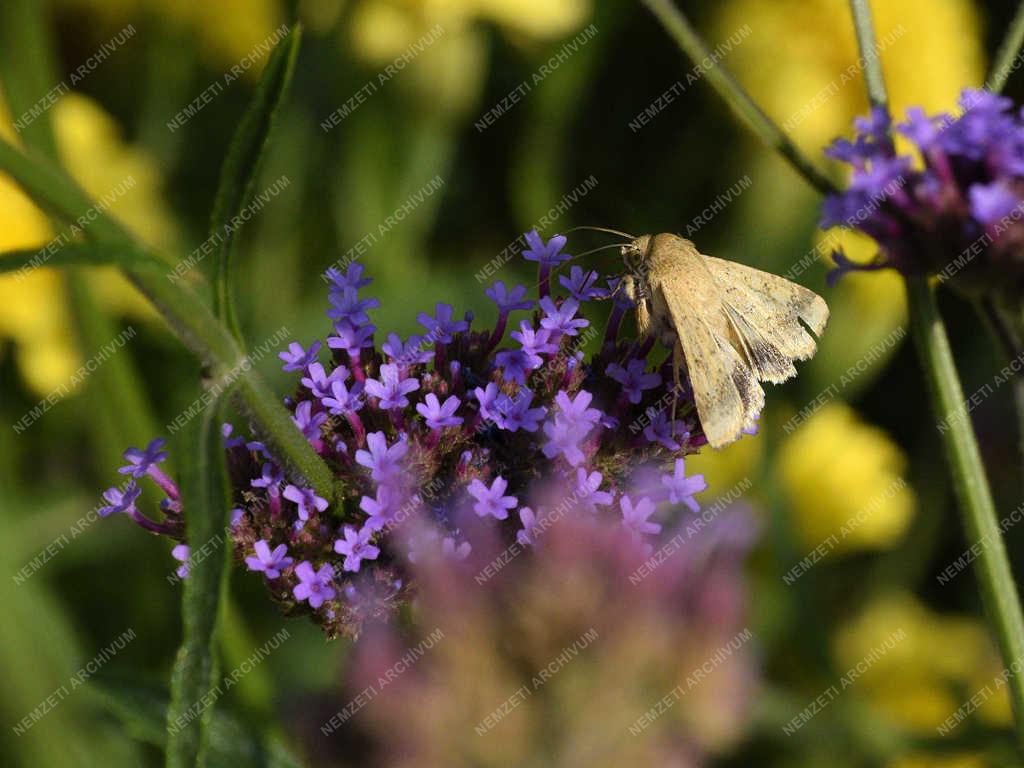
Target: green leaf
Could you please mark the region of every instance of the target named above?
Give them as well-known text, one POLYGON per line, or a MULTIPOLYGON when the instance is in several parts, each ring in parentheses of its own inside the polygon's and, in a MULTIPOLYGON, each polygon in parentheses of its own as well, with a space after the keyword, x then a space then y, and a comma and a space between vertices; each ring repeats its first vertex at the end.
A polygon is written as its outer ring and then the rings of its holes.
POLYGON ((0 273, 23 271, 27 273, 37 268, 53 268, 73 266, 105 266, 112 265, 135 269, 151 267, 153 262, 141 254, 135 249, 120 243, 106 243, 70 242, 62 245, 57 237, 50 243, 37 249, 25 249, 0 253, 0 273))
POLYGON ((241 337, 231 298, 230 286, 236 240, 234 223, 254 194, 255 186, 279 107, 287 93, 301 41, 302 29, 297 24, 276 47, 263 72, 254 97, 236 130, 223 165, 211 219, 210 236, 220 242, 215 265, 215 314, 229 326, 240 341, 241 337))
POLYGON ((171 683, 171 702, 167 714, 167 768, 193 768, 206 748, 211 713, 218 695, 218 665, 215 656, 219 609, 225 597, 227 578, 227 536, 229 497, 220 429, 220 407, 209 407, 187 427, 185 447, 190 453, 182 457, 182 501, 191 552, 188 577, 183 581, 182 609, 184 637, 175 662, 171 683))
POLYGON ((16 128, 27 145, 35 147, 52 159, 57 160, 56 143, 50 126, 49 97, 59 90, 66 90, 66 84, 59 82, 47 28, 46 5, 35 0, 5 0, 0 6, 0 49, 4 54, 0 59, 0 77, 4 84, 5 98, 16 128))
MULTIPOLYGON (((95 703, 117 718, 129 735, 140 741, 163 748, 166 742, 165 719, 168 703, 168 694, 162 687, 109 677, 99 677, 91 681, 88 691, 95 703)), ((240 768, 247 765, 256 768, 301 768, 301 763, 281 745, 270 739, 261 739, 243 725, 235 715, 219 708, 213 713, 210 724, 206 764, 207 768, 240 768)))

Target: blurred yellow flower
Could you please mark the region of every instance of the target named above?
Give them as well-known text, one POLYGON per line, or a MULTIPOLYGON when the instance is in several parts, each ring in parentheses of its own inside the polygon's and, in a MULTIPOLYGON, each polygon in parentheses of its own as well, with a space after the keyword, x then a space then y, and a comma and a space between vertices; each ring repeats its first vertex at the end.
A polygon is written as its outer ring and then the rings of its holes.
POLYGON ((823 544, 830 553, 884 548, 894 545, 907 528, 915 509, 914 495, 902 476, 907 461, 898 446, 881 430, 864 424, 851 407, 835 401, 825 405, 797 428, 783 444, 778 457, 779 474, 795 520, 795 529, 804 547, 811 549, 823 544))
MULTIPOLYGON (((98 15, 111 25, 120 25, 136 21, 147 12, 170 21, 194 37, 201 53, 211 65, 220 69, 228 68, 250 53, 254 46, 273 32, 284 19, 279 0, 219 0, 215 3, 204 0, 60 0, 64 6, 85 9, 98 15)), ((260 68, 254 67, 247 71, 250 77, 257 75, 260 68)))
MULTIPOLYGON (((866 112, 868 107, 855 33, 847 0, 777 0, 771 4, 755 0, 737 0, 723 4, 716 26, 722 35, 748 24, 754 32, 730 53, 726 65, 736 73, 769 115, 781 124, 807 151, 816 154, 835 136, 849 133, 853 118, 866 112)), ((879 51, 893 112, 900 115, 909 105, 921 105, 929 112, 953 108, 962 87, 979 85, 984 75, 984 58, 975 6, 971 0, 872 0, 879 51)))
MULTIPOLYGON (((82 95, 68 94, 52 108, 54 130, 62 161, 72 176, 96 200, 105 197, 109 202, 105 210, 118 218, 147 243, 169 247, 174 241, 174 221, 160 194, 160 176, 155 164, 142 150, 125 145, 113 120, 96 104, 82 95)), ((17 363, 30 389, 43 396, 68 383, 81 361, 76 346, 61 272, 40 267, 24 275, 0 275, 0 338, 10 338, 15 342, 17 363)), ((6 175, 0 175, 0 251, 38 247, 48 243, 54 235, 45 216, 6 175)), ((151 307, 116 269, 91 269, 86 278, 95 295, 113 312, 152 317, 151 307)), ((9 140, 15 140, 5 108, 0 102, 0 132, 9 140)))
POLYGON ((590 0, 564 0, 554 3, 543 0, 364 0, 355 9, 351 22, 351 46, 358 55, 375 65, 383 65, 397 58, 438 25, 443 30, 430 47, 430 51, 410 72, 407 79, 436 106, 445 110, 461 111, 473 105, 481 88, 485 71, 486 39, 476 22, 492 22, 500 25, 513 35, 540 41, 563 37, 577 30, 590 13, 590 0))
POLYGON ((981 756, 969 754, 943 755, 925 755, 921 754, 902 757, 890 763, 888 768, 989 768, 990 764, 981 756))
POLYGON ((856 688, 886 720, 914 732, 931 735, 977 692, 988 686, 990 693, 971 716, 991 725, 1008 725, 1010 721, 1009 700, 1004 686, 993 682, 1000 672, 998 657, 981 622, 972 618, 935 614, 909 594, 900 592, 879 596, 857 616, 838 631, 834 643, 837 665, 843 670, 854 668, 888 638, 900 634, 886 653, 870 656, 874 660, 856 680, 856 688))

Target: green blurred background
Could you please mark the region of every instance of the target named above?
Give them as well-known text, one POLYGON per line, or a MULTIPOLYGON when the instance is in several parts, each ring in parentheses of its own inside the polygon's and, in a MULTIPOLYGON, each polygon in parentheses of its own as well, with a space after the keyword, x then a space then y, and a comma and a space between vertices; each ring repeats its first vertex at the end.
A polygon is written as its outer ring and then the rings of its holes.
MULTIPOLYGON (((766 677, 747 738, 720 760, 724 765, 958 767, 1009 765, 1008 704, 997 695, 946 740, 934 728, 999 670, 970 572, 942 585, 936 578, 966 547, 913 351, 904 336, 901 284, 891 275, 854 275, 829 290, 815 244, 833 241, 816 230, 818 198, 789 168, 750 137, 703 82, 686 83, 692 68, 639 3, 614 0, 221 0, 55 0, 47 5, 60 73, 64 78, 130 24, 135 33, 50 110, 64 166, 96 198, 131 177, 136 185, 110 208, 146 242, 181 257, 204 240, 222 158, 266 57, 252 52, 296 11, 306 26, 306 38, 258 190, 286 175, 289 184, 242 229, 244 267, 237 287, 243 331, 254 346, 284 327, 303 344, 328 332, 323 270, 364 240, 379 330, 411 333, 417 313, 442 300, 493 319, 483 291, 495 278, 532 284, 534 273, 516 259, 482 282, 475 276, 517 236, 562 206, 544 236, 581 224, 691 234, 703 251, 791 276, 825 295, 834 313, 817 357, 788 385, 771 389, 760 436, 686 463, 709 478, 708 502, 748 477, 764 534, 749 567, 752 613, 766 677), (805 734, 785 739, 779 728, 888 634, 897 621, 909 639, 805 734), (445 31, 329 132, 320 123, 439 23, 445 31), (174 132, 166 122, 250 54, 257 64, 174 132), (826 558, 789 587, 781 575, 854 517, 859 521, 826 558), (483 117, 518 89, 522 97, 491 125, 483 117), (575 41, 575 51, 546 71, 540 68, 575 41)), ((157 765, 161 757, 144 728, 123 726, 103 696, 104 685, 164 686, 180 635, 179 589, 165 578, 173 569, 168 543, 144 535, 123 517, 74 527, 115 479, 121 449, 167 434, 166 424, 198 394, 195 363, 127 284, 110 270, 40 271, 0 279, 0 423, 12 424, 53 391, 68 392, 24 432, 0 431, 0 765, 157 765), (12 727, 114 639, 131 628, 139 637, 22 736, 12 727), (67 386, 80 365, 128 327, 137 335, 78 387, 67 386)), ((723 61, 806 151, 815 155, 867 108, 852 27, 844 0, 725 0, 681 3, 713 46, 723 44, 723 61)), ((962 0, 873 0, 893 108, 950 109, 961 87, 978 85, 1016 3, 962 0)), ((335 688, 346 657, 346 642, 326 643, 314 627, 294 621, 291 640, 233 689, 225 702, 267 732, 293 733, 305 703, 335 688)), ((968 303, 942 294, 966 391, 992 391, 972 412, 1002 516, 1024 501, 1010 386, 991 384, 1004 362, 968 303)), ((238 663, 283 626, 256 580, 236 575, 225 636, 225 660, 238 663)), ((52 235, 45 217, 0 175, 0 251, 46 244, 52 235)), ((284 395, 293 385, 270 355, 258 364, 284 395)), ((608 242, 599 235, 575 235, 570 252, 608 242)), ((1023 531, 1007 533, 1012 559, 1024 559, 1023 531)), ((13 119, 1 105, 0 134, 14 140, 13 119)), ((871 247, 842 235, 836 238, 863 258, 871 247)), ((610 273, 615 261, 596 256, 593 264, 610 273)), ((1024 82, 1015 78, 1007 93, 1024 96, 1024 82)))

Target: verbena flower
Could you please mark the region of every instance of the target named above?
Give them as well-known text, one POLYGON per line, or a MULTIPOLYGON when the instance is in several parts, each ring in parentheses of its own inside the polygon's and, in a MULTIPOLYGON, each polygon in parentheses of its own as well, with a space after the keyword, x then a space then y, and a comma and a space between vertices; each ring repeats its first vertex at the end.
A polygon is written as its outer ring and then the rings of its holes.
MULTIPOLYGON (((291 345, 282 358, 296 376, 296 390, 285 402, 294 422, 339 481, 340 499, 329 500, 284 470, 285 463, 257 441, 246 442, 231 426, 223 432, 236 512, 229 530, 237 563, 264 575, 270 596, 289 614, 307 614, 330 635, 357 634, 368 617, 387 617, 417 588, 408 564, 439 556, 467 564, 488 535, 508 546, 543 547, 552 521, 577 515, 613 529, 624 546, 653 546, 663 526, 680 514, 691 515, 704 480, 686 477, 683 459, 705 443, 688 390, 681 390, 676 418, 671 420, 671 356, 649 355, 651 347, 619 336, 619 326, 630 305, 618 292, 602 340, 580 314, 581 301, 601 298, 595 273, 570 273, 568 296, 541 291, 539 307, 521 285, 510 289, 500 280, 486 291, 498 306, 498 323, 494 329, 471 329, 471 317, 442 302, 417 316, 426 333, 406 339, 390 332, 378 347, 371 315, 376 303, 360 297, 369 280, 356 264, 344 271, 327 272, 333 330, 327 341, 330 360, 316 360, 317 345, 291 345), (508 335, 505 322, 512 311, 530 311, 508 335), (557 496, 537 489, 557 486, 557 496)), ((108 491, 108 512, 125 511, 144 527, 186 543, 177 487, 165 486, 164 520, 152 521, 135 510, 138 489, 108 491)), ((557 237, 546 243, 531 235, 529 257, 539 262, 542 277, 564 258, 564 240, 557 237)), ((155 472, 162 446, 156 443, 130 456, 132 470, 160 484, 155 472)))
POLYGON ((268 542, 262 539, 255 542, 254 546, 255 556, 245 556, 245 562, 249 570, 263 572, 267 579, 276 579, 284 569, 291 565, 293 561, 292 557, 287 557, 287 544, 280 544, 271 551, 268 542))
POLYGON ((874 239, 880 248, 877 257, 869 263, 853 263, 840 252, 833 254, 837 267, 829 276, 832 281, 848 271, 893 268, 907 274, 935 274, 955 280, 965 290, 1020 289, 1024 271, 1024 125, 1024 117, 1012 110, 1012 101, 986 91, 966 89, 961 94, 962 115, 939 114, 930 116, 919 108, 908 109, 906 121, 896 124, 895 131, 909 139, 917 157, 897 154, 891 135, 891 120, 882 107, 876 107, 867 118, 855 120, 857 134, 854 140, 838 139, 825 151, 829 156, 851 165, 853 170, 848 189, 825 200, 821 222, 823 228, 839 226, 858 230, 874 239))

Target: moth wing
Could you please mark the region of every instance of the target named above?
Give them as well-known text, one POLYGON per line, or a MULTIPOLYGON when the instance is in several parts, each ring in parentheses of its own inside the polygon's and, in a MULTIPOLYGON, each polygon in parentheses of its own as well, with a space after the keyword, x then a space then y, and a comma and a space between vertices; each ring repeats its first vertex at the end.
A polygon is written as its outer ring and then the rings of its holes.
POLYGON ((712 257, 705 257, 705 262, 719 285, 730 321, 748 357, 760 380, 780 383, 797 374, 792 361, 810 358, 816 351, 815 339, 807 331, 800 320, 806 323, 819 336, 828 318, 828 309, 823 299, 813 292, 783 278, 742 265, 712 257))
POLYGON ((714 448, 719 448, 738 439, 743 429, 754 426, 754 418, 764 407, 764 394, 753 372, 730 340, 719 328, 728 328, 728 321, 720 302, 714 301, 719 294, 713 280, 699 272, 669 274, 654 287, 656 305, 660 303, 668 313, 682 349, 702 427, 709 444, 714 448), (719 317, 704 318, 698 309, 705 304, 695 296, 705 296, 719 317))
POLYGON ((704 260, 709 269, 723 287, 727 285, 739 285, 768 301, 768 307, 774 307, 785 316, 796 316, 806 324, 816 336, 820 336, 826 325, 829 318, 829 309, 824 300, 814 292, 783 277, 734 262, 704 255, 704 260))

